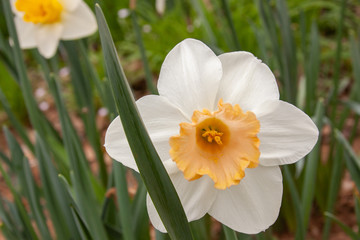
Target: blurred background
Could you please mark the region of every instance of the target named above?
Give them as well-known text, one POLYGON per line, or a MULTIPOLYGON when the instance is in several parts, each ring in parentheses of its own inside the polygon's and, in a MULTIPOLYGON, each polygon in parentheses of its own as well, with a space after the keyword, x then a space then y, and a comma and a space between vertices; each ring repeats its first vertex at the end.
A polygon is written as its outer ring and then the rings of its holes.
MULTIPOLYGON (((321 135, 315 148, 306 158, 293 165, 283 167, 284 181, 284 191, 282 208, 277 221, 267 232, 252 236, 237 233, 237 239, 359 239, 360 213, 360 159, 360 131, 359 127, 360 101, 360 5, 358 0, 159 0, 109 1, 99 1, 106 18, 123 67, 136 99, 144 95, 154 93, 161 65, 167 53, 178 43, 186 38, 195 38, 204 42, 217 54, 234 51, 249 51, 268 65, 277 78, 282 99, 296 105, 313 118, 320 130, 321 135)), ((167 239, 167 235, 158 233, 149 226, 144 199, 146 192, 139 176, 112 162, 103 149, 104 133, 116 112, 106 75, 99 35, 94 35, 84 40, 61 42, 57 56, 49 60, 43 60, 36 50, 24 50, 23 55, 30 86, 26 93, 19 83, 19 73, 9 40, 9 32, 6 22, 3 4, 0 8, 0 125, 4 128, 0 135, 0 161, 2 171, 0 177, 0 239, 46 239, 46 235, 60 240, 72 235, 71 225, 63 228, 70 233, 59 234, 62 220, 71 218, 85 235, 93 239, 99 239, 94 231, 104 232, 109 239, 125 239, 122 222, 117 218, 121 211, 114 170, 122 171, 128 191, 128 202, 136 219, 132 219, 136 239, 167 239), (95 208, 96 216, 75 207, 62 219, 55 220, 58 209, 66 208, 52 199, 59 194, 48 189, 61 189, 69 194, 69 200, 77 190, 75 165, 67 156, 72 140, 83 160, 80 167, 87 175, 78 179, 89 179, 94 200, 88 209, 95 208), (32 118, 27 103, 29 97, 34 100, 37 116, 32 118), (34 126, 37 118, 42 119, 48 127, 43 131, 34 126), (65 126, 71 126, 74 130, 67 144, 65 126), (40 160, 48 154, 53 161, 46 164, 40 160), (98 230, 89 230, 96 225, 101 225, 98 230), (99 218, 91 223, 90 217, 99 218), (65 114, 69 119, 60 120, 65 114)), ((221 225, 206 216, 192 225, 198 239, 225 239, 221 225)), ((81 197, 76 197, 74 206, 81 204, 81 197)), ((93 8, 95 2, 87 0, 88 5, 93 8)), ((81 194, 88 196, 85 188, 81 194)))

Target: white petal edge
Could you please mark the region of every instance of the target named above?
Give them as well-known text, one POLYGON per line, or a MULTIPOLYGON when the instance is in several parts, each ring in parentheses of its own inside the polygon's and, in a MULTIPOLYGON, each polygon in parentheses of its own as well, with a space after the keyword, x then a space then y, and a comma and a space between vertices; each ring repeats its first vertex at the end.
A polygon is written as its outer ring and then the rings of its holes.
POLYGON ((70 40, 77 39, 89 36, 96 32, 97 26, 96 20, 94 14, 88 6, 87 4, 81 1, 78 6, 74 11, 68 12, 64 12, 62 16, 62 23, 64 27, 62 34, 61 39, 66 40, 70 40))
POLYGON ((209 212, 210 215, 220 222, 236 231, 248 234, 255 234, 265 230, 275 222, 278 216, 281 204, 283 188, 282 181, 282 175, 279 167, 267 167, 259 166, 256 168, 245 170, 245 176, 238 185, 229 188, 225 190, 218 190, 217 197, 209 212))
POLYGON ((302 158, 310 152, 318 140, 318 130, 311 118, 298 108, 286 102, 280 101, 267 101, 253 111, 260 122, 260 130, 258 137, 260 140, 260 164, 266 166, 271 166, 294 163, 302 158))
POLYGON ((16 17, 18 17, 22 18, 24 14, 24 12, 21 12, 17 10, 15 4, 17 0, 12 0, 10 1, 11 5, 11 8, 16 17))
POLYGON ((76 9, 79 5, 79 4, 84 1, 80 0, 60 0, 60 1, 62 5, 66 11, 72 11, 76 9))
POLYGON ((222 98, 224 102, 227 102, 233 104, 238 104, 245 111, 251 110, 262 104, 264 102, 268 100, 279 100, 279 92, 275 77, 267 65, 263 63, 252 54, 248 52, 232 52, 230 53, 221 54, 219 57, 222 63, 223 73, 217 97, 218 99, 222 98))
POLYGON ((17 16, 15 16, 14 20, 18 37, 20 45, 21 48, 24 49, 33 48, 37 46, 37 43, 35 37, 36 27, 34 24, 25 22, 24 23, 23 19, 17 16))
POLYGON ((58 47, 58 46, 63 29, 63 27, 61 23, 53 23, 55 24, 40 25, 36 28, 35 35, 38 49, 39 49, 40 54, 46 58, 50 58, 54 56, 58 47))
POLYGON ((222 70, 221 63, 217 56, 212 51, 212 50, 203 43, 194 39, 186 39, 175 46, 169 53, 165 59, 161 68, 158 84, 158 88, 160 95, 165 97, 184 112, 188 117, 192 116, 194 110, 201 110, 205 108, 210 110, 214 110, 217 90, 219 85, 222 74, 222 70))
MULTIPOLYGON (((208 212, 214 201, 216 197, 217 191, 213 186, 214 184, 212 180, 208 176, 204 176, 198 179, 193 181, 189 181, 185 179, 182 172, 178 170, 176 173, 170 175, 170 177, 178 194, 186 215, 189 222, 197 220, 204 216, 208 212)), ((158 230, 162 232, 167 232, 156 210, 152 201, 148 194, 147 199, 147 207, 150 220, 154 227, 158 230)))
MULTIPOLYGON (((149 95, 138 100, 136 103, 141 116, 152 141, 162 161, 170 160, 169 149, 170 151, 169 140, 171 136, 179 134, 179 123, 189 120, 183 115, 181 111, 174 106, 161 96, 149 95)), ((121 121, 119 116, 112 121, 112 122, 109 126, 105 136, 105 143, 104 145, 108 154, 114 159, 120 162, 126 166, 138 171, 137 167, 125 135, 121 121)))

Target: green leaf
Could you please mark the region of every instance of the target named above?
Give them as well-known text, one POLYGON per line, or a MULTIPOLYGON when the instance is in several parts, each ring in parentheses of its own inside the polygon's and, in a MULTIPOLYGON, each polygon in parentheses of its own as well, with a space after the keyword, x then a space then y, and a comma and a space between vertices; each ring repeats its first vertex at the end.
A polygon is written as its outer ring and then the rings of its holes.
MULTIPOLYGON (((343 149, 342 145, 340 145, 336 144, 333 159, 331 173, 330 178, 329 189, 327 197, 326 210, 328 212, 333 212, 339 189, 343 170, 344 169, 344 165, 342 160, 343 158, 343 149)), ((326 240, 330 237, 329 236, 331 225, 331 218, 326 218, 323 230, 323 235, 322 239, 326 240)))
MULTIPOLYGON (((339 80, 340 76, 341 60, 342 48, 343 44, 342 39, 344 31, 343 31, 345 15, 347 7, 347 0, 342 0, 341 3, 341 7, 339 15, 339 24, 337 30, 336 43, 337 43, 336 47, 335 56, 335 62, 333 67, 334 71, 333 78, 333 82, 334 87, 330 94, 330 103, 332 111, 330 117, 331 119, 335 119, 335 116, 337 107, 338 100, 339 80)), ((327 237, 328 233, 327 233, 323 235, 324 238, 327 237)))
POLYGON ((85 223, 81 217, 77 209, 73 207, 71 207, 71 211, 73 214, 78 231, 79 230, 81 237, 81 239, 88 240, 89 240, 93 239, 85 223))
MULTIPOLYGON (((354 194, 355 208, 356 218, 357 226, 360 226, 360 198, 359 194, 354 194)), ((358 233, 360 233, 360 230, 358 230, 358 233)))
POLYGON ((152 75, 147 58, 142 36, 142 35, 138 22, 137 18, 137 14, 135 10, 131 10, 131 17, 136 40, 137 44, 139 48, 143 65, 144 68, 146 81, 147 87, 152 94, 158 94, 157 88, 156 88, 154 84, 152 75))
POLYGON ((199 0, 192 0, 194 1, 190 1, 197 15, 203 26, 209 42, 212 47, 217 47, 218 45, 216 37, 208 20, 206 14, 205 16, 203 2, 199 0))
POLYGON ((0 101, 11 123, 16 130, 19 134, 24 142, 31 151, 34 152, 34 147, 27 135, 27 134, 24 128, 18 120, 17 118, 11 109, 9 104, 2 90, 0 88, 0 101))
MULTIPOLYGON (((352 34, 350 40, 350 44, 351 60, 352 65, 354 80, 354 84, 351 90, 350 97, 350 99, 354 99, 355 100, 360 101, 360 97, 358 93, 360 92, 360 55, 359 40, 357 42, 352 34)), ((358 113, 360 116, 360 111, 358 113)))
POLYGON ((332 214, 328 212, 325 212, 324 214, 326 217, 331 219, 335 221, 348 236, 352 238, 350 239, 357 240, 360 238, 360 235, 356 234, 350 227, 346 225, 340 220, 335 216, 332 214))
POLYGON ((37 189, 30 167, 28 160, 24 155, 20 146, 10 131, 4 126, 4 131, 11 154, 11 164, 13 172, 17 175, 20 181, 21 190, 28 200, 31 210, 32 214, 34 217, 38 228, 41 234, 44 239, 50 239, 51 237, 50 233, 47 226, 40 202, 40 193, 37 189))
POLYGON ((335 135, 337 139, 343 146, 345 150, 345 161, 347 168, 347 169, 350 173, 351 177, 354 181, 359 191, 360 189, 360 160, 356 155, 351 146, 349 142, 348 142, 340 131, 336 130, 335 135))
POLYGON ((352 111, 358 115, 360 115, 360 103, 353 101, 349 100, 344 102, 346 106, 352 110, 352 111))
POLYGON ((76 196, 76 201, 79 207, 79 211, 84 217, 84 219, 89 226, 89 230, 95 239, 107 239, 104 227, 101 220, 100 208, 96 201, 95 191, 101 189, 91 174, 80 140, 70 120, 68 113, 65 108, 60 91, 53 75, 50 77, 49 86, 51 91, 55 99, 55 102, 59 113, 64 142, 66 151, 70 160, 70 164, 73 171, 73 183, 76 196))
POLYGON ((137 230, 135 231, 136 239, 139 239, 150 240, 149 229, 148 230, 149 223, 149 219, 146 206, 146 197, 147 193, 146 188, 140 177, 139 176, 138 184, 138 188, 132 204, 133 223, 133 229, 137 230))
POLYGON ((16 207, 14 210, 19 213, 13 216, 19 215, 19 221, 17 221, 24 225, 24 231, 28 238, 36 240, 37 239, 39 239, 31 223, 31 221, 30 217, 27 212, 24 205, 23 204, 20 196, 16 191, 13 185, 9 175, 7 174, 3 168, 2 164, 0 164, 0 172, 6 184, 10 190, 14 198, 15 206, 16 207))
POLYGON ((237 35, 233 20, 229 6, 228 0, 221 0, 222 9, 223 9, 226 19, 230 29, 233 42, 234 46, 234 50, 238 51, 241 50, 240 47, 239 41, 237 35))
POLYGON ((29 163, 27 158, 24 157, 22 161, 23 162, 22 167, 22 171, 18 173, 21 181, 21 185, 23 188, 25 192, 31 208, 31 211, 34 217, 40 233, 41 233, 42 239, 51 239, 51 235, 49 231, 40 201, 39 196, 40 198, 40 193, 36 188, 35 182, 33 177, 32 174, 29 163))
MULTIPOLYGON (((69 63, 71 71, 72 81, 71 81, 74 87, 74 93, 77 100, 78 105, 81 110, 80 114, 84 123, 85 132, 91 144, 96 155, 96 159, 98 163, 99 167, 99 175, 102 182, 103 186, 106 186, 107 180, 107 175, 106 166, 104 161, 100 143, 100 137, 96 125, 96 115, 94 106, 93 101, 92 90, 91 85, 89 79, 85 77, 85 72, 83 68, 82 59, 78 57, 81 56, 79 51, 80 45, 80 41, 64 41, 63 44, 67 52, 68 56, 69 63)), ((88 56, 84 56, 85 58, 88 56)))
POLYGON ((68 198, 66 196, 66 191, 59 181, 58 174, 55 167, 52 163, 52 159, 49 152, 40 136, 36 134, 36 143, 35 148, 36 156, 39 162, 39 168, 43 191, 46 202, 46 207, 50 214, 51 219, 58 239, 69 239, 71 236, 78 240, 79 234, 77 229, 71 212, 69 206, 68 198))
POLYGON ((98 23, 100 36, 104 54, 107 72, 112 88, 113 95, 125 132, 127 138, 139 170, 146 187, 163 223, 169 234, 174 239, 184 239, 189 240, 193 238, 188 224, 187 219, 176 191, 148 135, 145 127, 140 117, 137 109, 128 83, 121 67, 110 32, 100 7, 96 4, 96 15, 98 23))
POLYGON ((10 150, 11 156, 11 167, 13 172, 16 173, 20 170, 22 166, 22 162, 24 155, 22 150, 20 146, 13 135, 8 129, 8 128, 4 126, 3 129, 6 139, 8 146, 10 150))
POLYGON ((281 169, 283 169, 283 173, 289 189, 295 212, 297 227, 295 238, 297 240, 304 239, 306 230, 304 227, 303 220, 304 216, 303 215, 303 209, 297 189, 291 173, 289 168, 290 167, 286 165, 281 169))
POLYGON ((224 232, 226 240, 238 240, 237 236, 235 231, 228 227, 224 225, 222 225, 223 227, 224 232))
POLYGON ((8 239, 21 239, 26 237, 31 238, 26 232, 26 228, 21 220, 19 212, 16 208, 15 203, 11 202, 1 198, 3 197, 0 194, 0 228, 2 232, 7 238, 8 239))
POLYGON ((131 225, 132 222, 130 201, 129 197, 127 184, 126 179, 126 169, 121 163, 113 161, 114 175, 114 179, 115 183, 117 200, 119 211, 124 240, 131 240, 135 239, 134 236, 134 230, 136 231, 137 229, 133 229, 131 225))
MULTIPOLYGON (((304 179, 302 191, 302 200, 304 216, 304 228, 307 229, 308 224, 310 217, 312 206, 313 201, 315 193, 316 180, 318 165, 320 160, 319 158, 321 143, 321 133, 315 146, 308 156, 306 162, 306 166, 304 179)), ((315 117, 314 121, 318 129, 322 129, 325 110, 323 103, 324 102, 320 100, 317 105, 316 110, 315 117)))
POLYGON ((209 215, 205 215, 205 216, 195 221, 190 222, 190 226, 195 240, 210 239, 210 226, 211 224, 209 215))
POLYGON ((311 27, 311 41, 309 47, 309 51, 306 57, 305 65, 306 77, 306 110, 308 114, 313 114, 314 109, 313 108, 315 104, 316 98, 316 91, 317 87, 316 85, 318 78, 319 74, 320 60, 320 52, 318 28, 314 21, 311 27))
POLYGON ((297 69, 296 46, 294 40, 293 33, 289 16, 288 11, 285 0, 277 0, 276 3, 277 15, 273 16, 274 18, 278 17, 280 37, 282 39, 281 46, 281 57, 278 62, 281 62, 280 66, 282 66, 281 71, 281 78, 284 79, 285 87, 284 95, 286 100, 294 104, 296 99, 297 89, 297 69))

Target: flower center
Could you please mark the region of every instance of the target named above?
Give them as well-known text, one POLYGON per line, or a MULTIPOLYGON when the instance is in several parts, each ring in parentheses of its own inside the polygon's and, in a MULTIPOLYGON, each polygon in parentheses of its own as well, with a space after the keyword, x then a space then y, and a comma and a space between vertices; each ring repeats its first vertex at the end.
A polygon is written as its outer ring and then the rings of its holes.
POLYGON ((239 184, 241 179, 245 176, 245 168, 253 168, 258 165, 260 153, 259 148, 260 142, 256 135, 260 129, 260 124, 254 113, 250 112, 244 113, 238 105, 224 104, 221 99, 218 104, 218 110, 214 112, 205 109, 202 111, 194 111, 191 123, 180 123, 180 134, 170 138, 170 154, 180 170, 183 171, 185 178, 191 181, 207 175, 214 181, 216 189, 225 189, 233 185, 239 184))
POLYGON ((206 119, 197 125, 196 129, 196 133, 197 139, 196 137, 197 144, 202 146, 203 148, 209 145, 211 146, 211 143, 219 145, 223 145, 223 141, 227 142, 228 136, 229 131, 227 126, 220 119, 212 117, 206 119))
POLYGON ((59 2, 58 0, 17 0, 15 4, 16 9, 21 12, 25 12, 23 18, 25 22, 31 22, 35 24, 49 24, 57 22, 61 20, 61 14, 63 10, 63 6, 59 2))
POLYGON ((220 145, 222 145, 223 144, 221 140, 221 136, 224 134, 221 132, 216 131, 218 130, 206 130, 202 135, 202 137, 206 138, 209 143, 212 143, 214 139, 216 143, 220 145))

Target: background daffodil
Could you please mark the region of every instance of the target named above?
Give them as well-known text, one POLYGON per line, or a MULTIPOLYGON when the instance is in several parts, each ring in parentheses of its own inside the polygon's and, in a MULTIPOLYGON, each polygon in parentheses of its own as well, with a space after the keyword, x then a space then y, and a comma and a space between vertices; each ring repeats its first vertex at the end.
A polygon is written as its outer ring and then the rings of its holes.
POLYGON ((86 4, 86 3, 81 0, 12 0, 12 8, 15 14, 15 22, 21 48, 25 49, 37 47, 42 55, 47 58, 52 57, 55 53, 60 40, 72 40, 82 38, 91 35, 97 30, 97 26, 94 14, 86 4))
MULTIPOLYGON (((291 104, 279 100, 279 93, 275 77, 269 68, 249 52, 232 52, 217 56, 202 42, 192 39, 187 39, 177 45, 167 56, 162 66, 158 84, 159 96, 149 95, 138 100, 137 105, 150 136, 176 189, 189 221, 197 220, 208 213, 220 222, 237 231, 250 234, 257 233, 266 229, 276 221, 280 208, 283 188, 281 171, 279 165, 294 163, 309 153, 317 141, 318 131, 311 119, 303 112, 291 104)), ((117 117, 108 128, 105 139, 106 150, 112 158, 137 171, 137 167, 128 145, 120 119, 117 117)), ((148 212, 152 223, 159 231, 166 231, 149 196, 147 202, 148 212)))

